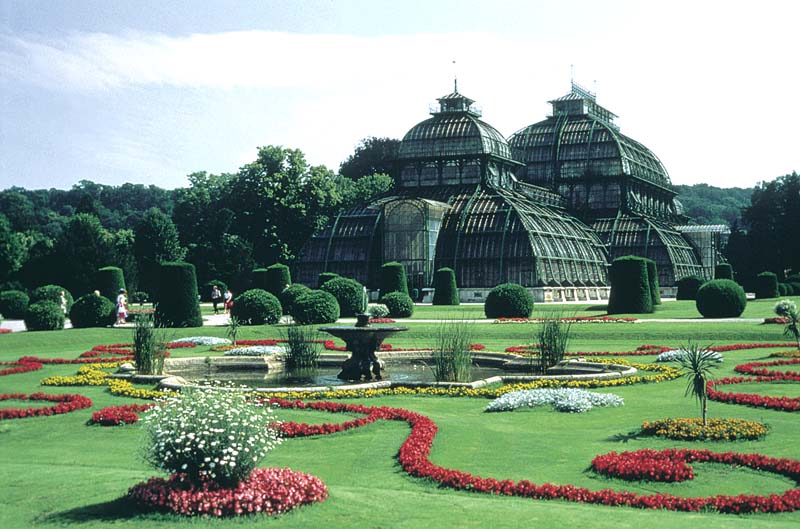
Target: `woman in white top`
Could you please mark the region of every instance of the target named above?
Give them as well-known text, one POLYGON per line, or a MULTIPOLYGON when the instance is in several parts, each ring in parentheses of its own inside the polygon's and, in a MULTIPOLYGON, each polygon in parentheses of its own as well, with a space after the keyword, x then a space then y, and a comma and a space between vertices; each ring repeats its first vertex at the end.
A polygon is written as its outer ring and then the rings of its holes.
POLYGON ((117 316, 116 324, 119 325, 126 323, 127 311, 127 302, 124 289, 120 289, 117 297, 116 304, 116 318, 117 316))

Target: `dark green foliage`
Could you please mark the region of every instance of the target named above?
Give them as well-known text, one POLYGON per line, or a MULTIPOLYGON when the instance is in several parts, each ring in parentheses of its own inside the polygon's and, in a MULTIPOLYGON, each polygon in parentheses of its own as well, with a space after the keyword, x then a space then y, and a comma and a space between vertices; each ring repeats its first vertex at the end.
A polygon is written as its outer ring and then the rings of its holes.
POLYGON ((727 263, 722 263, 715 266, 714 279, 726 279, 733 280, 733 270, 731 265, 727 263))
POLYGON ((779 294, 781 296, 787 296, 791 295, 792 291, 792 287, 787 283, 780 283, 778 284, 779 294))
POLYGON ((326 282, 336 278, 341 277, 339 275, 334 273, 328 272, 324 272, 319 274, 317 282, 317 288, 321 288, 326 282))
POLYGON ((652 302, 653 306, 661 304, 660 289, 658 278, 657 265, 655 261, 650 259, 646 259, 647 269, 652 302))
POLYGON ((352 279, 342 277, 338 277, 325 282, 320 289, 330 293, 336 298, 340 308, 340 316, 349 317, 362 313, 366 308, 366 297, 364 285, 352 279))
POLYGON ((292 315, 296 323, 302 325, 328 323, 334 323, 339 317, 339 307, 338 303, 333 295, 327 292, 319 290, 314 290, 297 298, 294 304, 292 315))
POLYGON ((791 289, 791 294, 789 295, 793 295, 795 296, 800 295, 800 282, 790 282, 788 284, 791 289))
POLYGON ((297 283, 291 285, 280 294, 279 299, 285 314, 293 314, 293 310, 294 304, 298 297, 311 292, 313 290, 302 284, 297 283))
POLYGON ((107 298, 103 296, 99 296, 92 293, 78 298, 73 305, 69 313, 70 320, 73 327, 78 328, 101 327, 105 327, 113 324, 115 320, 115 304, 107 298))
POLYGON ((318 364, 320 353, 319 333, 312 327, 305 327, 298 325, 290 325, 282 335, 287 344, 288 348, 286 359, 287 366, 291 369, 316 368, 318 364))
POLYGON ((116 299, 120 289, 126 289, 123 271, 120 267, 108 266, 97 270, 96 277, 96 289, 100 291, 101 295, 109 299, 116 299))
POLYGON ((512 283, 505 283, 496 286, 488 293, 484 306, 484 311, 487 318, 527 318, 531 315, 534 305, 534 301, 532 296, 529 291, 520 285, 512 283))
POLYGON ((66 286, 70 290, 80 295, 92 292, 96 287, 94 283, 97 270, 103 266, 111 263, 115 264, 109 232, 103 227, 95 216, 83 213, 72 216, 63 231, 56 240, 51 260, 51 264, 58 279, 55 283, 66 286))
POLYGON ((716 279, 706 283, 698 290, 696 302, 696 306, 699 312, 706 318, 723 318, 740 317, 746 306, 746 295, 742 287, 733 281, 728 279, 716 279))
MULTIPOLYGON (((220 280, 215 279, 205 283, 202 290, 201 295, 202 300, 207 302, 211 302, 211 296, 212 288, 216 285, 219 289, 221 294, 224 294, 228 287, 226 283, 220 280)), ((222 303, 224 299, 220 298, 219 302, 222 303)))
POLYGON ((277 296, 291 284, 291 276, 289 267, 284 264, 277 263, 267 267, 267 270, 265 280, 265 290, 276 296, 277 296))
POLYGON ((160 265, 158 280, 159 286, 159 296, 156 308, 155 323, 157 327, 202 327, 202 319, 199 306, 195 269, 192 264, 183 262, 165 262, 160 265))
POLYGON ((60 305, 48 300, 44 300, 31 304, 28 308, 24 316, 25 325, 28 331, 49 330, 60 330, 64 328, 65 316, 60 305))
POLYGON ((386 305, 389 311, 389 317, 396 318, 406 318, 412 316, 414 311, 414 304, 412 299, 407 294, 400 292, 391 292, 381 297, 380 303, 386 305))
POLYGON ((380 282, 379 284, 381 296, 394 292, 401 292, 408 295, 408 290, 406 274, 404 266, 398 262, 390 262, 382 265, 380 275, 380 282))
POLYGON ((339 174, 349 179, 356 180, 378 173, 389 174, 393 172, 393 163, 397 158, 400 143, 398 139, 389 138, 367 137, 360 141, 353 154, 340 164, 339 174))
MULTIPOLYGON (((140 223, 136 226, 134 246, 134 252, 140 273, 140 282, 139 287, 149 292, 156 300, 160 299, 159 282, 162 273, 160 263, 171 262, 180 262, 186 255, 187 249, 181 246, 177 229, 171 218, 158 209, 152 208, 144 214, 140 223)), ((166 291, 172 291, 171 285, 165 285, 166 291)))
POLYGON ((742 210, 750 204, 750 199, 753 192, 753 188, 720 188, 704 184, 695 184, 693 185, 673 185, 674 190, 678 193, 677 199, 681 202, 685 209, 686 214, 699 224, 724 224, 731 225, 741 218, 742 210))
POLYGON ((432 302, 433 305, 459 305, 460 303, 454 270, 450 268, 441 268, 435 272, 433 280, 434 295, 432 302))
POLYGON ((278 299, 270 293, 261 289, 252 289, 244 292, 237 297, 231 310, 231 315, 237 318, 242 324, 247 325, 273 324, 278 323, 282 315, 282 308, 278 299))
POLYGON ((800 274, 792 274, 787 277, 787 282, 789 283, 796 282, 800 282, 800 274))
POLYGON ((779 293, 777 275, 771 272, 762 272, 756 277, 755 292, 757 299, 765 299, 778 297, 779 293))
POLYGON ((676 300, 695 300, 699 288, 704 284, 705 280, 697 276, 687 276, 677 281, 677 291, 676 300))
POLYGON ((130 303, 137 303, 142 304, 149 301, 149 296, 147 292, 140 291, 137 291, 130 293, 129 298, 130 303))
POLYGON ((252 279, 251 283, 253 288, 255 288, 263 290, 267 290, 267 268, 257 268, 253 270, 251 275, 252 279))
POLYGON ((24 316, 30 301, 29 296, 24 292, 16 290, 10 290, 0 293, 0 312, 5 318, 16 319, 22 319, 24 316))
POLYGON ((609 271, 609 277, 611 285, 608 307, 608 314, 633 313, 652 313, 654 310, 647 264, 646 259, 635 256, 623 256, 614 260, 609 271))
POLYGON ((44 285, 37 288, 31 293, 30 300, 31 304, 40 302, 41 301, 50 301, 61 307, 61 292, 63 291, 67 300, 67 314, 72 306, 74 299, 71 293, 63 287, 56 285, 44 285))

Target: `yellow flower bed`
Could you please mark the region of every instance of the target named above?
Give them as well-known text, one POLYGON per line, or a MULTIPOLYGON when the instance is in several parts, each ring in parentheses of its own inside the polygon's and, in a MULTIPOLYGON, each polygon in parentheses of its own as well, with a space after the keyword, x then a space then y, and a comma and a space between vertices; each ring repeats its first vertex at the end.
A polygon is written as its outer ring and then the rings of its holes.
POLYGON ((751 440, 760 439, 768 433, 768 428, 765 424, 754 421, 730 418, 724 419, 708 419, 706 426, 703 426, 701 418, 668 418, 650 422, 646 421, 642 424, 641 435, 655 436, 678 440, 713 440, 718 441, 751 440))
POLYGON ((800 357, 800 350, 789 350, 785 351, 781 351, 770 354, 770 357, 787 358, 796 358, 800 357))
POLYGON ((148 389, 143 389, 137 388, 129 381, 121 379, 109 379, 107 383, 109 390, 113 395, 133 398, 146 399, 153 399, 175 394, 171 391, 167 391, 148 389))
POLYGON ((110 393, 119 396, 144 399, 153 399, 173 394, 175 392, 136 388, 129 380, 110 378, 108 372, 102 370, 118 367, 119 362, 114 363, 99 363, 80 367, 74 376, 54 376, 42 380, 41 385, 60 386, 108 386, 110 393))

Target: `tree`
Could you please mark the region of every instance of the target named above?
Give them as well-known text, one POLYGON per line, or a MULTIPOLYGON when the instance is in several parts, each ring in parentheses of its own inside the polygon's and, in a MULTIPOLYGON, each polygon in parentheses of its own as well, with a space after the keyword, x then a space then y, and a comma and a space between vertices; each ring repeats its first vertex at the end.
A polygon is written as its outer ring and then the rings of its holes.
POLYGON ((707 383, 711 378, 711 370, 717 368, 721 358, 719 354, 708 349, 700 346, 690 341, 686 347, 681 347, 685 354, 679 358, 678 361, 684 372, 684 376, 688 379, 688 384, 685 392, 685 396, 691 395, 695 397, 700 404, 703 424, 704 428, 707 424, 707 383))
POLYGON ((355 181, 341 176, 336 179, 336 186, 342 197, 341 210, 347 210, 357 205, 369 203, 379 196, 392 190, 394 186, 394 181, 389 175, 376 173, 376 174, 365 176, 355 181))
POLYGON ((28 253, 25 236, 12 230, 11 224, 5 215, 0 212, 0 281, 6 281, 16 272, 21 269, 27 259, 28 253))
POLYGON ((357 180, 377 173, 384 174, 391 174, 393 161, 397 159, 400 143, 400 139, 369 137, 360 141, 355 150, 340 166, 338 174, 353 180, 357 180))
POLYGON ((61 235, 55 243, 51 266, 57 271, 58 283, 64 286, 78 297, 94 290, 94 279, 96 270, 101 267, 106 266, 111 262, 112 248, 110 234, 102 226, 96 216, 83 213, 79 213, 70 219, 61 235))
POLYGON ((186 254, 186 249, 180 245, 178 231, 170 218, 158 209, 152 207, 145 214, 141 222, 136 228, 135 232, 134 253, 139 271, 139 288, 152 294, 157 292, 159 267, 162 262, 182 261, 186 254))

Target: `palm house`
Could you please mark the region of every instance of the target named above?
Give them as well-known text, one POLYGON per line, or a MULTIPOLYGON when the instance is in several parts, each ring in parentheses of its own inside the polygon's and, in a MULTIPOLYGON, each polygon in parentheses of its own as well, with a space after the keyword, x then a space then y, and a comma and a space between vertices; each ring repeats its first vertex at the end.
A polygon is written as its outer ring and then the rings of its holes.
POLYGON ((412 127, 403 137, 394 166, 396 189, 374 201, 342 212, 306 244, 292 274, 297 282, 315 286, 319 273, 330 272, 355 279, 375 290, 381 264, 395 260, 405 265, 411 291, 420 299, 429 298, 434 271, 445 266, 454 269, 462 301, 482 301, 495 285, 509 281, 529 288, 537 300, 598 300, 608 298, 607 267, 617 255, 640 254, 658 261, 661 285, 670 288, 677 278, 693 274, 703 275, 700 252, 674 225, 686 223, 663 165, 646 147, 621 134, 613 122, 614 115, 597 105, 593 95, 574 84, 571 94, 553 101, 553 115, 514 134, 509 141, 483 119, 473 100, 459 93, 456 85, 452 93, 440 97, 429 118, 412 127))

